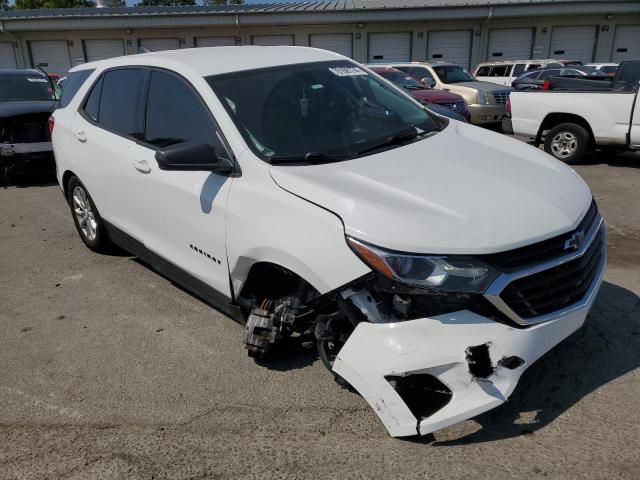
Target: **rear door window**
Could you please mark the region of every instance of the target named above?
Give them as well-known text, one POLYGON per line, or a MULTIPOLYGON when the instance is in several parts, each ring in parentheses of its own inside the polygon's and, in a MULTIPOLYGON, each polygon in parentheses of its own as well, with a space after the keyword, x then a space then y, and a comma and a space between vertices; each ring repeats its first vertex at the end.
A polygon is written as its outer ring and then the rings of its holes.
POLYGON ((96 70, 93 69, 87 69, 69 73, 63 88, 61 97, 59 103, 59 108, 65 108, 70 102, 89 76, 96 70))
POLYGON ((95 122, 98 122, 100 100, 102 88, 103 80, 102 76, 94 85, 85 103, 84 112, 89 118, 95 122))
POLYGON ((160 148, 188 141, 200 144, 208 144, 215 147, 216 153, 221 154, 224 150, 216 132, 216 128, 210 113, 208 109, 193 88, 184 80, 172 74, 156 71, 152 71, 150 80, 146 114, 145 142, 160 148))
POLYGON ((538 79, 543 80, 547 78, 552 76, 556 76, 560 75, 561 70, 559 69, 552 69, 550 70, 542 71, 538 79))
MULTIPOLYGON (((103 126, 115 132, 138 139, 142 139, 145 89, 148 71, 141 69, 119 69, 106 72, 104 76, 100 104, 99 118, 98 122, 103 126)), ((174 121, 178 121, 177 117, 174 121)))
POLYGON ((491 67, 487 65, 483 66, 481 66, 476 73, 476 76, 481 76, 485 77, 490 75, 491 67))
POLYGON ((517 77, 521 75, 525 70, 525 64, 515 64, 513 70, 513 77, 517 77))

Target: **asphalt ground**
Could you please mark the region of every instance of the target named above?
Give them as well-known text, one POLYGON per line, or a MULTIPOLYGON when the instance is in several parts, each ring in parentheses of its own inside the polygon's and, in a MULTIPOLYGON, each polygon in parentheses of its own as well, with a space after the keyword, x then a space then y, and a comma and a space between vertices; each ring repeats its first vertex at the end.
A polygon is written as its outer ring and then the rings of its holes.
POLYGON ((609 251, 606 279, 587 324, 526 371, 508 404, 424 438, 392 439, 362 397, 336 386, 314 351, 296 343, 287 346, 272 360, 257 365, 242 347, 242 328, 123 252, 100 256, 86 249, 75 231, 70 214, 58 186, 35 180, 0 191, 0 479, 130 479, 173 478, 288 479, 459 478, 576 478, 636 479, 640 475, 640 155, 595 155, 576 169, 591 186, 608 226, 609 251))

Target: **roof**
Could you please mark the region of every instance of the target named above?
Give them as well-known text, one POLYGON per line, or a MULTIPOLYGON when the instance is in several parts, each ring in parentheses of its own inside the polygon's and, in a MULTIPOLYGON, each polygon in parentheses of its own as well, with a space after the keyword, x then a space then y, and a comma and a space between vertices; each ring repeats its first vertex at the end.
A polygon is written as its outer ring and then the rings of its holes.
POLYGON ((0 69, 0 76, 17 76, 32 75, 36 75, 44 77, 43 73, 36 69, 0 69))
POLYGON ((250 46, 208 47, 163 51, 117 57, 105 60, 87 63, 74 67, 71 71, 119 66, 135 65, 156 66, 184 72, 186 70, 197 76, 207 76, 239 71, 300 63, 339 60, 347 60, 343 56, 329 51, 307 47, 279 46, 250 46))
POLYGON ((0 11, 0 20, 22 19, 29 18, 82 17, 139 16, 216 14, 217 15, 230 15, 250 13, 266 13, 337 12, 377 10, 396 10, 455 7, 455 8, 491 6, 495 7, 504 6, 520 6, 583 3, 617 3, 637 3, 637 0, 611 0, 607 2, 603 0, 326 0, 324 1, 302 1, 233 5, 193 6, 94 8, 61 8, 0 11))

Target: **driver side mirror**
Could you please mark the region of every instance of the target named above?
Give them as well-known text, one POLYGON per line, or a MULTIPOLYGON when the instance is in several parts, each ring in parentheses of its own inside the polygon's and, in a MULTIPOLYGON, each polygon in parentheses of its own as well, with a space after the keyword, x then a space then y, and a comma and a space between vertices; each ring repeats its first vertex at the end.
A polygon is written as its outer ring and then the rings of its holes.
POLYGON ((218 157, 213 146, 206 144, 200 144, 192 142, 183 142, 160 149, 156 152, 155 157, 159 167, 162 170, 191 171, 208 171, 221 174, 227 174, 232 173, 234 169, 231 161, 223 157, 218 157))
POLYGON ((435 85, 436 84, 435 79, 427 77, 425 77, 420 80, 424 85, 425 85, 431 88, 433 88, 435 85))

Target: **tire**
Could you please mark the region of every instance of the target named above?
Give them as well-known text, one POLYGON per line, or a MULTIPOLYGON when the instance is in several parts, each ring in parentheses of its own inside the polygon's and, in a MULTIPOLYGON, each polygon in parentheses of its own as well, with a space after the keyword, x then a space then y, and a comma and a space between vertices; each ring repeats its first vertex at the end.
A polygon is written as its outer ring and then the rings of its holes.
POLYGON ((89 193, 86 188, 77 177, 74 176, 69 179, 67 190, 67 198, 74 223, 81 238, 87 247, 96 252, 104 252, 111 246, 105 228, 104 223, 89 193))
POLYGON ((589 146, 590 140, 589 134, 585 128, 579 125, 571 123, 562 123, 549 130, 545 137, 544 150, 555 158, 567 164, 575 164, 580 162, 583 158, 589 146))

